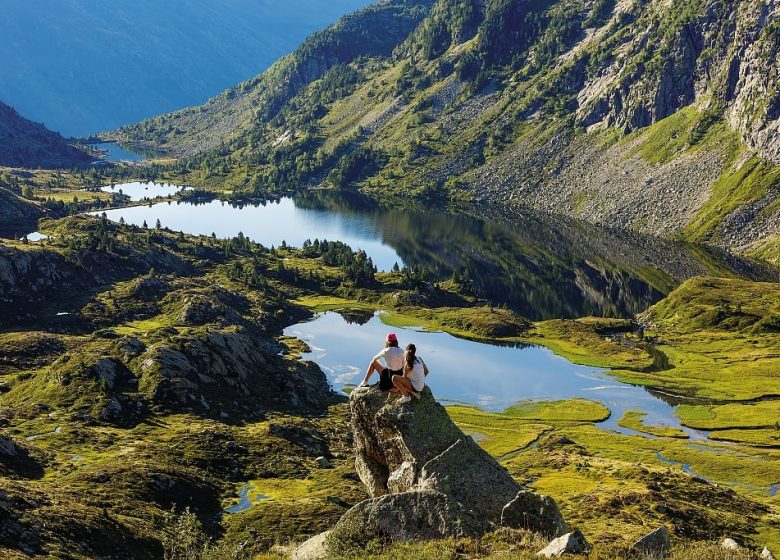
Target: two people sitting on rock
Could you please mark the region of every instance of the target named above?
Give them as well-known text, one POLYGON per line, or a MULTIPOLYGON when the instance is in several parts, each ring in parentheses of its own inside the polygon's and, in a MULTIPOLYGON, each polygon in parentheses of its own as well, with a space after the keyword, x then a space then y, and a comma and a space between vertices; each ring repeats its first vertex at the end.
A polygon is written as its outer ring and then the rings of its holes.
POLYGON ((393 333, 389 333, 386 338, 385 347, 373 358, 359 387, 368 386, 368 381, 374 372, 378 372, 380 379, 379 386, 382 391, 389 391, 403 394, 398 403, 410 402, 412 397, 420 398, 420 393, 425 385, 425 378, 429 372, 428 367, 420 357, 416 356, 416 348, 414 344, 409 344, 404 352, 399 347, 397 335, 393 333), (384 360, 385 366, 383 367, 380 360, 384 360))

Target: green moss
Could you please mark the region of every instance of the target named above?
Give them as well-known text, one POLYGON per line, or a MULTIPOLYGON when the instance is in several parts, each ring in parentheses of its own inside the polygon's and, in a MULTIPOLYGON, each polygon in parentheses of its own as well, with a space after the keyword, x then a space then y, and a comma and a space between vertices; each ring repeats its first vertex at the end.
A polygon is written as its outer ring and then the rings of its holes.
POLYGON ((457 406, 447 406, 447 412, 452 419, 465 434, 471 435, 476 442, 493 456, 502 457, 525 448, 537 439, 542 434, 552 429, 549 425, 538 423, 529 423, 526 419, 514 418, 505 414, 499 414, 489 413, 473 407, 457 406))
POLYGON ((775 428, 780 420, 780 400, 770 400, 751 403, 745 403, 721 405, 680 405, 675 409, 675 413, 684 425, 698 430, 716 430, 746 428, 775 428))

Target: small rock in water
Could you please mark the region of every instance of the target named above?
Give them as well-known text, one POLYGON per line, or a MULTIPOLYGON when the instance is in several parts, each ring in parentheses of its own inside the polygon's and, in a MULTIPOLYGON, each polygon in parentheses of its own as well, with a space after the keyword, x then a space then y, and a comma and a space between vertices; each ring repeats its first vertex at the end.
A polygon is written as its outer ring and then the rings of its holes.
POLYGON ((329 468, 332 466, 330 462, 327 458, 323 456, 320 456, 315 459, 315 463, 321 468, 329 468))
POLYGON ((660 527, 641 538, 632 545, 632 550, 647 556, 659 557, 663 557, 669 554, 671 547, 669 532, 665 525, 660 527))
POLYGON ((579 529, 562 536, 549 543, 549 545, 537 554, 547 557, 559 557, 565 554, 580 554, 587 553, 591 547, 579 529))
POLYGON ((764 560, 775 560, 775 558, 771 551, 766 547, 765 546, 760 555, 760 557, 764 560))
POLYGON ((721 543, 721 547, 728 550, 737 550, 741 547, 740 546, 734 539, 730 538, 725 538, 721 543))

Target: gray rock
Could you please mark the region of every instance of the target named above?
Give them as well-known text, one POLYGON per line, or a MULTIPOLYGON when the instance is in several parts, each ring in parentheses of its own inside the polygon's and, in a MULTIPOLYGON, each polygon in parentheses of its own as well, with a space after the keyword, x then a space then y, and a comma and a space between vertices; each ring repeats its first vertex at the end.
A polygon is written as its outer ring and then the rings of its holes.
POLYGON ((315 463, 321 468, 331 468, 331 465, 332 466, 330 462, 327 458, 323 456, 320 456, 315 459, 315 463))
POLYGON ((364 500, 346 512, 332 530, 329 540, 337 553, 338 547, 350 543, 356 545, 378 538, 396 541, 406 541, 422 539, 437 539, 451 537, 480 536, 492 528, 492 524, 441 492, 431 491, 412 491, 364 500))
POLYGON ((518 493, 515 499, 505 505, 501 514, 501 525, 505 527, 521 528, 544 534, 547 538, 555 538, 563 535, 568 531, 568 527, 556 503, 552 498, 525 490, 518 493))
POLYGON ((91 367, 91 373, 110 390, 114 388, 118 376, 116 363, 112 360, 108 358, 99 358, 91 367))
POLYGON ((504 517, 510 526, 533 525, 534 530, 550 535, 560 535, 567 527, 553 499, 528 492, 523 492, 506 470, 455 425, 427 387, 423 390, 421 398, 400 406, 395 397, 372 387, 355 390, 350 396, 351 418, 356 455, 356 470, 372 498, 356 505, 345 514, 333 530, 330 541, 336 543, 340 540, 370 539, 372 535, 393 541, 401 540, 469 536, 477 537, 499 525, 504 517))
POLYGON ((119 402, 116 398, 111 398, 104 406, 100 412, 100 419, 107 422, 114 421, 118 419, 122 415, 123 408, 119 402))
POLYGON ((671 543, 668 529, 664 526, 661 526, 644 536, 634 543, 631 548, 634 551, 647 556, 658 557, 663 557, 668 555, 671 549, 671 543))
POLYGON ((325 531, 309 539, 296 548, 291 555, 291 560, 320 560, 327 557, 327 538, 331 531, 325 531))
MULTIPOLYGON (((426 463, 420 471, 417 488, 421 490, 434 490, 444 493, 463 504, 467 504, 476 514, 494 523, 500 523, 503 509, 510 502, 516 499, 520 487, 504 468, 470 438, 462 436, 446 450, 426 463)), ((549 531, 554 534, 556 528, 549 531)))
POLYGON ((539 555, 547 557, 559 557, 565 554, 583 554, 588 552, 592 548, 584 536, 579 530, 575 531, 564 535, 550 542, 548 546, 542 550, 538 552, 539 555))
POLYGON ((0 436, 0 457, 10 458, 9 459, 17 457, 20 455, 20 450, 18 446, 9 438, 0 436))
POLYGON ((764 547, 760 555, 760 557, 764 560, 775 560, 775 558, 771 551, 766 547, 764 547))
POLYGON ((728 550, 737 550, 741 548, 740 546, 734 539, 730 538, 725 538, 721 543, 721 547, 728 550))

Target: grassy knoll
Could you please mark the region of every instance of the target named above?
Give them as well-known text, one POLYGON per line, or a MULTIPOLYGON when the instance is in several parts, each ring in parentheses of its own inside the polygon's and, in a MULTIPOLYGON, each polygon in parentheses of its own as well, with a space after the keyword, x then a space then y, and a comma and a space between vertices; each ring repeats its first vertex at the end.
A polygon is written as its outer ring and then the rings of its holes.
POLYGON ((685 439, 689 436, 682 430, 678 428, 666 426, 654 426, 643 423, 646 413, 637 411, 626 411, 623 416, 618 422, 620 426, 640 432, 661 437, 667 437, 685 439))
POLYGON ((780 356, 777 352, 780 342, 780 284, 758 283, 732 279, 696 278, 687 282, 641 316, 641 321, 649 325, 645 335, 655 339, 658 349, 668 357, 670 367, 662 371, 639 374, 621 374, 625 379, 687 395, 722 400, 745 400, 780 394, 780 356))
POLYGON ((625 334, 626 343, 622 344, 618 341, 606 335, 614 331, 627 331, 630 327, 630 322, 621 320, 592 318, 586 318, 575 320, 555 320, 536 323, 534 329, 530 333, 528 340, 549 347, 556 353, 576 363, 597 367, 614 368, 643 369, 653 365, 653 358, 637 344, 638 342, 629 333, 625 334))
POLYGON ((777 428, 780 421, 780 401, 772 400, 750 403, 736 403, 716 406, 710 405, 680 405, 675 412, 683 424, 695 429, 708 430, 716 430, 746 428, 777 428))

